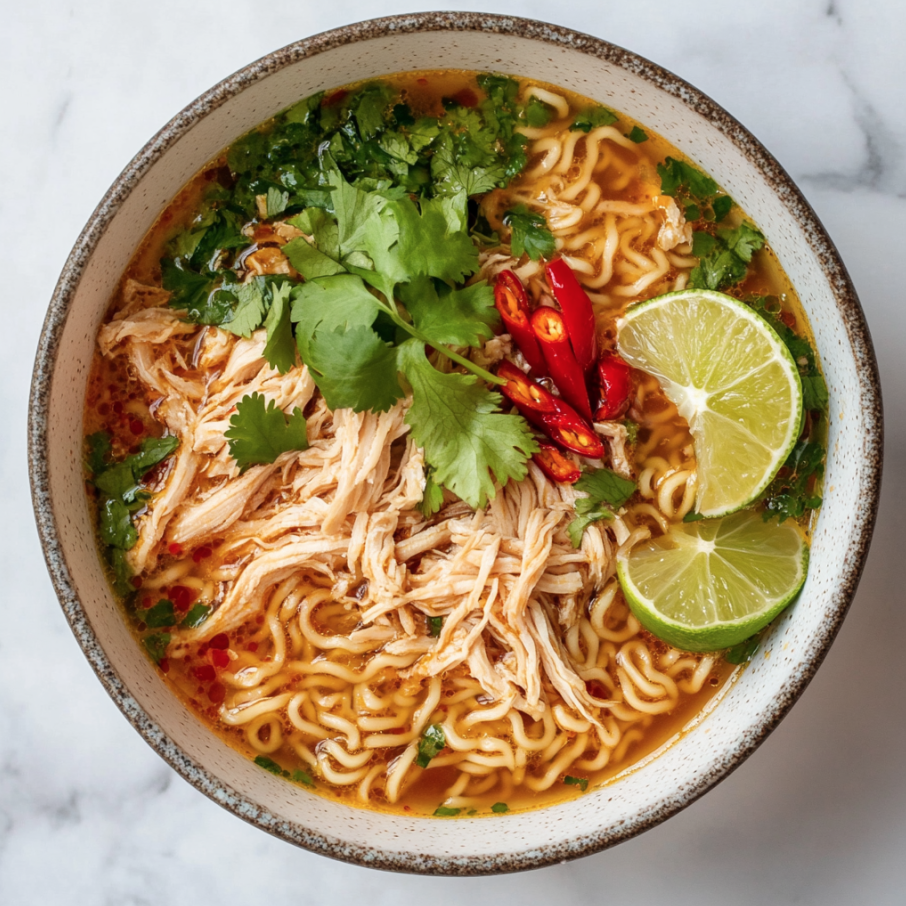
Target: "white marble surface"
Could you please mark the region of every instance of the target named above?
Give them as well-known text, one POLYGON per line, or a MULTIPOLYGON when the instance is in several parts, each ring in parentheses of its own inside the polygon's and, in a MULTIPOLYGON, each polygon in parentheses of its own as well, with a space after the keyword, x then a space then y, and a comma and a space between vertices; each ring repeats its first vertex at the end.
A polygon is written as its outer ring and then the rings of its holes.
POLYGON ((906 529, 906 318, 901 267, 906 216, 906 56, 906 5, 899 0, 762 0, 758 3, 574 0, 567 4, 496 1, 438 6, 508 12, 561 23, 612 40, 677 72, 720 102, 761 138, 797 180, 834 237, 856 283, 875 339, 886 397, 887 463, 883 501, 871 556, 850 616, 819 675, 781 727, 753 757, 716 790, 666 824, 608 853, 527 875, 474 881, 391 876, 331 862, 266 836, 213 804, 176 776, 135 733, 104 693, 68 630, 46 574, 31 514, 26 477, 25 423, 32 358, 47 302, 69 249, 97 201, 128 160, 165 121, 213 83, 271 49, 325 29, 376 15, 424 9, 429 4, 384 0, 253 4, 236 0, 160 0, 154 3, 47 0, 18 5, 7 0, 2 9, 0 187, 0 249, 3 254, 0 343, 0 496, 4 517, 0 531, 0 901, 10 906, 233 903, 266 900, 271 906, 328 902, 457 904, 478 896, 506 904, 629 902, 636 904, 902 904, 906 898, 902 870, 906 839, 906 731, 904 721, 906 610, 899 538, 906 529))

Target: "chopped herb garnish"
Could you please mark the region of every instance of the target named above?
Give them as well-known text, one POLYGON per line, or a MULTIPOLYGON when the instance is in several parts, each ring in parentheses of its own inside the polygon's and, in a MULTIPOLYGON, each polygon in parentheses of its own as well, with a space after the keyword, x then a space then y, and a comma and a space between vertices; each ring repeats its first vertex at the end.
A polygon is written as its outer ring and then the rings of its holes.
POLYGON ((721 291, 745 279, 753 253, 764 246, 764 236, 747 222, 734 229, 720 229, 715 236, 704 232, 694 232, 692 253, 701 260, 690 274, 689 287, 721 291))
POLYGON ((189 629, 196 628, 206 621, 211 612, 211 607, 203 604, 194 604, 180 623, 181 628, 189 629))
POLYGON ((166 655, 166 651, 171 639, 170 633, 163 632, 148 635, 143 638, 143 643, 154 661, 158 664, 166 655))
POLYGON ((821 505, 822 499, 815 491, 815 487, 823 476, 826 451, 823 445, 816 441, 805 439, 798 442, 776 477, 768 488, 764 498, 764 519, 767 520, 776 515, 781 523, 788 518, 799 519, 810 509, 816 509, 821 505))
POLYGON ((439 637, 441 633, 444 621, 444 617, 440 616, 433 616, 428 617, 429 635, 432 637, 439 637))
POLYGON ((646 132, 637 125, 632 128, 627 137, 632 141, 636 143, 642 143, 648 140, 648 136, 646 132))
POLYGON ((280 765, 270 758, 263 755, 259 755, 254 759, 254 763, 258 766, 275 775, 281 776, 285 773, 288 775, 280 765))
POLYGON ((581 476, 575 485, 575 489, 586 492, 586 497, 578 498, 575 502, 577 517, 569 524, 567 531, 574 548, 580 548, 585 529, 594 522, 614 518, 614 511, 623 505, 636 490, 636 484, 605 468, 587 472, 581 476))
POLYGON ((692 511, 690 511, 683 517, 682 521, 685 523, 689 523, 702 520, 705 518, 703 514, 692 511))
POLYGON ((582 792, 586 792, 589 782, 587 778, 579 778, 570 776, 566 776, 563 782, 567 785, 577 786, 582 792))
POLYGON ((473 816, 477 814, 478 810, 473 808, 473 809, 468 810, 466 813, 467 816, 473 816))
POLYGON ((631 419, 625 419, 622 423, 626 430, 627 434, 627 442, 631 445, 636 444, 638 439, 639 424, 631 419))
POLYGON ((443 488, 434 481, 433 470, 429 467, 426 471, 426 481, 422 501, 418 504, 418 508, 427 518, 440 510, 443 504, 444 497, 443 492, 443 488))
POLYGON ((497 802, 491 806, 491 811, 494 813, 500 814, 508 812, 509 808, 507 804, 502 802, 497 802))
POLYGON ((579 113, 570 127, 570 131, 581 131, 587 133, 593 129, 598 127, 611 125, 617 122, 618 118, 614 112, 603 106, 595 106, 587 108, 579 113))
POLYGON ((511 250, 514 257, 519 258, 524 252, 533 260, 538 260, 542 257, 550 257, 556 249, 554 238, 548 227, 545 219, 542 215, 530 211, 525 204, 519 204, 512 210, 505 212, 503 223, 511 228, 511 250))
POLYGON ((436 817, 452 817, 457 816, 463 811, 459 808, 452 808, 441 806, 434 811, 433 815, 436 817))
POLYGON ((551 107, 533 95, 525 106, 525 121, 528 126, 534 128, 542 128, 547 125, 553 119, 554 111, 551 107))
POLYGON ((230 454, 237 462, 242 472, 255 464, 272 463, 284 452, 308 449, 305 417, 297 406, 290 417, 285 416, 272 399, 267 404, 263 395, 256 392, 244 397, 237 403, 236 412, 230 419, 230 428, 223 433, 229 443, 230 454))
POLYGON ((300 783, 309 786, 314 786, 314 779, 306 772, 302 770, 295 770, 292 774, 291 778, 293 782, 300 783))
POLYGON ((430 762, 445 746, 445 735, 441 724, 434 724, 426 728, 418 744, 418 752, 415 762, 420 768, 426 768, 430 762))
POLYGON ((725 660, 729 663, 737 665, 749 661, 759 648, 760 642, 760 636, 755 635, 749 638, 727 650, 724 656, 725 660))
POLYGON ((669 157, 662 163, 658 164, 657 171, 661 181, 661 190, 663 194, 675 197, 682 207, 687 221, 695 221, 703 218, 712 222, 720 222, 728 215, 734 204, 730 197, 719 193, 719 188, 714 180, 687 162, 669 157))
POLYGON ((176 623, 175 609, 172 601, 166 599, 162 599, 146 611, 141 612, 141 618, 149 628, 163 628, 171 626, 176 623))

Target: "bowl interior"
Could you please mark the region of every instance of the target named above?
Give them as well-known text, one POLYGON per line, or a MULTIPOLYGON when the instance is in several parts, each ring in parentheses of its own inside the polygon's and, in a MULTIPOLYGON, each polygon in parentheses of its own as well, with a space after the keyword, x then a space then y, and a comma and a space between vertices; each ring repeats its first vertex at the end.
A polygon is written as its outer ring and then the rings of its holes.
POLYGON ((667 817, 719 780, 754 748, 784 714, 823 657, 854 590, 873 520, 878 472, 878 402, 870 345, 853 292, 820 225, 772 159, 730 118, 679 80, 608 44, 536 24, 478 16, 438 17, 403 17, 341 30, 289 47, 227 80, 179 116, 139 155, 102 204, 74 250, 51 307, 38 356, 33 400, 32 457, 36 508, 51 572, 76 636, 114 699, 145 738, 193 784, 244 818, 291 841, 339 858, 399 870, 472 873, 534 867, 611 845, 667 817), (398 71, 435 68, 439 65, 526 75, 563 86, 625 112, 664 135, 716 178, 762 229, 800 295, 812 326, 830 391, 830 429, 825 501, 814 535, 809 578, 799 601, 778 620, 764 648, 706 718, 665 752, 619 780, 568 803, 530 813, 468 822, 417 819, 352 809, 308 793, 267 774, 213 736, 169 691, 131 637, 99 564, 81 471, 82 407, 95 336, 109 298, 134 248, 172 197, 197 170, 236 137, 298 99, 319 90, 398 71))

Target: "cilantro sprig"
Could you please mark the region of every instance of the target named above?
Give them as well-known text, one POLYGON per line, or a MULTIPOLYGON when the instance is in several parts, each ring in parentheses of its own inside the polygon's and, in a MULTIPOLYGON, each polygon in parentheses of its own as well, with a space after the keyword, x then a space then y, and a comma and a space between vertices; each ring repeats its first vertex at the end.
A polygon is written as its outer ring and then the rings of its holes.
POLYGON ((572 520, 567 529, 570 540, 574 548, 580 548, 585 529, 594 522, 614 518, 615 511, 629 500, 636 489, 635 483, 620 476, 607 468, 585 472, 574 485, 576 489, 588 495, 575 500, 576 518, 572 520))
POLYGON ((720 291, 727 289, 745 279, 753 254, 765 245, 764 235, 748 222, 742 222, 738 227, 730 229, 718 229, 715 236, 706 232, 696 231, 693 236, 693 255, 699 258, 699 264, 690 272, 689 287, 720 291))
MULTIPOLYGON (((683 208, 687 221, 695 221, 701 219, 717 223, 721 222, 732 210, 734 203, 731 197, 721 193, 717 183, 709 176, 683 160, 667 157, 664 162, 657 164, 657 172, 660 178, 662 194, 674 197, 683 208)), ((644 141, 642 129, 636 134, 634 129, 630 136, 633 141, 644 141)))
POLYGON ((446 744, 445 735, 441 724, 433 724, 426 728, 418 744, 417 754, 415 762, 420 768, 426 768, 432 759, 439 754, 446 744))
POLYGON ((511 229, 511 250, 514 257, 519 258, 524 252, 533 260, 538 260, 542 257, 550 257, 554 252, 556 247, 554 238, 543 215, 530 211, 525 204, 519 204, 512 210, 506 212, 502 222, 511 229))
POLYGON ((276 405, 274 400, 266 401, 263 395, 254 392, 240 399, 236 406, 236 413, 230 418, 230 428, 223 432, 228 441, 231 456, 236 460, 242 473, 255 464, 273 463, 282 453, 294 450, 304 450, 308 448, 306 421, 301 409, 297 407, 288 418, 276 405))

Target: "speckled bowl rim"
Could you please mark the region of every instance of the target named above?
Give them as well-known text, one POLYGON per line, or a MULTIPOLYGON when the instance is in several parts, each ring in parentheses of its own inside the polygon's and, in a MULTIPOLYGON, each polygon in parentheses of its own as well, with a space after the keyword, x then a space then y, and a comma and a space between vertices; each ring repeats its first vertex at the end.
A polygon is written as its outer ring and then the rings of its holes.
POLYGON ((37 351, 30 398, 28 433, 30 480, 37 525, 51 579, 73 632, 105 689, 136 730, 185 780, 222 806, 257 827, 311 851, 355 864, 395 871, 443 875, 483 875, 537 868, 601 851, 653 827, 690 805, 739 766, 772 732, 808 685, 827 653, 849 608, 864 566, 878 508, 883 443, 880 381, 870 335, 856 292, 833 243, 809 204, 783 168, 750 132, 711 99, 675 75, 640 56, 598 38, 553 25, 517 17, 481 13, 431 12, 384 17, 331 30, 276 50, 219 83, 180 112, 143 147, 112 185, 80 234, 65 265, 49 305, 37 351), (50 493, 47 450, 48 410, 57 350, 81 276, 104 231, 142 177, 164 153, 206 115, 253 84, 288 65, 344 45, 396 34, 437 31, 490 32, 521 37, 590 54, 643 78, 692 109, 732 141, 765 178, 802 227, 830 285, 847 330, 867 408, 865 454, 868 469, 861 506, 854 516, 854 541, 847 553, 840 581, 817 644, 807 662, 754 734, 746 734, 718 767, 694 785, 664 795, 663 802, 616 829, 606 829, 539 851, 460 857, 431 856, 357 846, 280 818, 237 792, 188 757, 145 712, 117 675, 99 642, 77 596, 63 550, 50 493))

